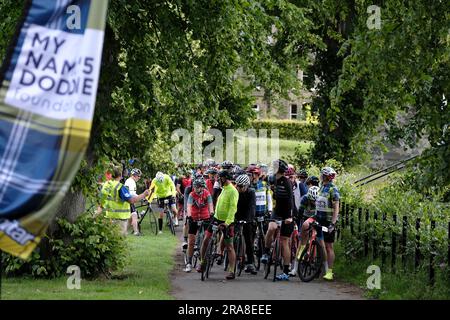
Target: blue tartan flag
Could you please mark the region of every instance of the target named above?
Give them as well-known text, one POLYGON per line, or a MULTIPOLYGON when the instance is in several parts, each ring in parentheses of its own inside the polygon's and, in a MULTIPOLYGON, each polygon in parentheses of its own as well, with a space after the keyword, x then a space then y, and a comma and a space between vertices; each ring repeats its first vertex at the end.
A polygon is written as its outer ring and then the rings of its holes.
POLYGON ((22 19, 0 73, 0 249, 25 260, 40 241, 77 172, 89 141, 98 83, 108 0, 29 0, 26 5, 22 19))

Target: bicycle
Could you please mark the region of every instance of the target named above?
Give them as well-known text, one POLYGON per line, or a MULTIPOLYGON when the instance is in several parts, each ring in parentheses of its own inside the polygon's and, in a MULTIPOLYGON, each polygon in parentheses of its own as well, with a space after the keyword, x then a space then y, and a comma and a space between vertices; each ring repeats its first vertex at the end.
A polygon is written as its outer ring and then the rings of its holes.
POLYGON ((238 272, 238 276, 240 276, 245 266, 245 244, 244 246, 245 241, 242 230, 244 225, 247 224, 247 221, 237 221, 235 224, 235 235, 233 240, 235 252, 236 254, 236 262, 234 268, 234 273, 238 272))
POLYGON ((315 278, 320 274, 324 260, 324 249, 317 238, 317 231, 321 229, 324 232, 328 232, 328 228, 322 226, 315 220, 309 225, 307 236, 307 243, 299 258, 297 252, 295 257, 299 260, 297 272, 300 278, 304 282, 309 282, 315 278))
POLYGON ((138 228, 140 233, 142 228, 141 225, 143 221, 147 215, 148 213, 150 228, 150 232, 155 233, 153 234, 158 235, 158 226, 157 219, 152 209, 151 210, 151 205, 148 201, 144 200, 141 200, 141 204, 140 205, 135 207, 138 215, 138 228), (146 210, 138 210, 142 208, 146 210))
POLYGON ((209 242, 206 250, 205 255, 206 267, 202 268, 201 279, 204 282, 205 278, 209 278, 209 273, 213 265, 215 260, 217 257, 217 247, 219 243, 220 235, 218 231, 224 226, 222 225, 212 224, 212 230, 213 232, 209 242))
POLYGON ((291 235, 290 240, 291 256, 291 260, 290 262, 292 266, 294 262, 294 261, 296 258, 296 257, 300 242, 299 236, 299 232, 297 223, 294 218, 293 224, 294 222, 294 230, 291 235))
MULTIPOLYGON (((192 264, 193 268, 195 268, 197 264, 198 259, 200 255, 200 253, 202 242, 204 237, 205 221, 201 220, 197 221, 196 222, 198 226, 198 229, 195 240, 194 245, 194 250, 192 260, 192 264)), ((187 248, 183 250, 184 258, 184 262, 186 266, 188 263, 187 248)))
POLYGON ((276 274, 278 266, 282 267, 281 248, 280 231, 282 223, 282 220, 270 219, 266 221, 271 221, 276 222, 277 226, 274 237, 274 241, 272 241, 271 247, 269 253, 269 258, 268 262, 264 265, 264 279, 267 279, 272 265, 274 266, 273 281, 276 282, 276 274))
POLYGON ((164 211, 166 217, 166 221, 171 232, 174 236, 176 235, 175 230, 174 221, 173 223, 172 213, 168 205, 170 200, 166 199, 164 201, 164 207, 163 211, 164 211))
POLYGON ((261 263, 260 260, 263 254, 265 238, 264 232, 265 228, 266 217, 262 216, 258 217, 256 217, 257 227, 256 235, 254 243, 254 252, 256 264, 256 270, 259 271, 261 263))

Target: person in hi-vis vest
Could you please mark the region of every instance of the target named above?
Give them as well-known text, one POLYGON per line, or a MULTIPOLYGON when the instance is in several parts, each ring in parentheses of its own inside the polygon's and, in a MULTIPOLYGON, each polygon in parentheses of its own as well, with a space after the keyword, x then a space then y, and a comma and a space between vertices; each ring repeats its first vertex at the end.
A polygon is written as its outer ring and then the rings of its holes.
POLYGON ((149 190, 147 189, 139 195, 132 196, 127 188, 120 181, 122 178, 122 169, 114 166, 111 180, 105 182, 101 191, 101 199, 102 207, 106 217, 111 219, 113 223, 119 225, 122 235, 127 235, 128 221, 131 215, 130 208, 130 204, 133 204, 143 199, 149 195, 149 190))

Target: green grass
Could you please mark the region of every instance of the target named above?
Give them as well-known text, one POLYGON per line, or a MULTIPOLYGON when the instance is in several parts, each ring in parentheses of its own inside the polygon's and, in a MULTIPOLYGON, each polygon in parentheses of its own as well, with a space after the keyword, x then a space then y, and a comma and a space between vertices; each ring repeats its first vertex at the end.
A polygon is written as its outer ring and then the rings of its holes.
POLYGON ((333 269, 333 272, 338 280, 356 285, 365 290, 365 297, 373 299, 388 300, 397 300, 418 299, 429 300, 433 299, 442 300, 450 300, 450 288, 448 285, 449 275, 436 269, 436 283, 433 287, 429 285, 428 276, 428 271, 426 267, 416 273, 412 271, 412 268, 406 272, 399 270, 393 274, 389 267, 381 268, 381 260, 374 261, 364 258, 356 260, 346 261, 343 248, 337 243, 335 247, 336 257, 335 265, 333 269), (368 278, 371 274, 366 273, 367 269, 371 265, 378 265, 381 269, 381 282, 380 289, 369 290, 366 283, 368 278))
POLYGON ((130 299, 146 299, 159 300, 174 299, 169 295, 170 287, 169 273, 173 269, 175 248, 177 241, 167 230, 164 234, 156 236, 148 235, 141 237, 128 236, 127 240, 129 247, 129 257, 126 266, 123 271, 113 273, 112 279, 100 278, 91 281, 82 279, 80 290, 69 290, 66 285, 67 277, 58 278, 49 280, 33 279, 29 277, 3 279, 2 292, 2 299, 24 300, 29 299, 43 299, 47 300, 60 299, 64 300, 83 299, 115 299, 119 300, 130 299))

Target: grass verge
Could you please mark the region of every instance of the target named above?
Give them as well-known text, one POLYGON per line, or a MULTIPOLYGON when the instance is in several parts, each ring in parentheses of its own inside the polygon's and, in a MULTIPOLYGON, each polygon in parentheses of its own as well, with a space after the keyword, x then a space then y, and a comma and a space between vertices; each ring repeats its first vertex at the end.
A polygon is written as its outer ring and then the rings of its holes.
POLYGON ((81 290, 67 290, 67 277, 52 279, 34 279, 30 277, 10 278, 3 279, 2 292, 2 299, 23 300, 35 299, 50 300, 74 300, 78 299, 101 300, 105 299, 112 300, 144 299, 159 300, 174 299, 169 295, 170 287, 169 273, 173 269, 175 248, 178 240, 168 232, 158 236, 152 235, 147 231, 145 236, 140 237, 128 236, 127 240, 129 247, 129 260, 124 270, 113 273, 112 279, 100 278, 93 280, 81 280, 81 290))
POLYGON ((429 286, 428 275, 428 270, 420 270, 416 273, 411 271, 406 272, 399 270, 393 274, 389 267, 381 268, 381 274, 380 289, 367 289, 367 283, 368 279, 374 272, 367 273, 367 268, 371 265, 376 265, 381 266, 381 261, 368 259, 364 258, 356 260, 346 261, 343 248, 337 243, 335 247, 336 257, 336 261, 333 270, 337 279, 346 282, 356 285, 363 289, 365 292, 364 296, 369 299, 392 300, 406 300, 410 299, 433 300, 450 300, 450 295, 449 276, 443 272, 436 271, 436 281, 434 286, 429 286))

